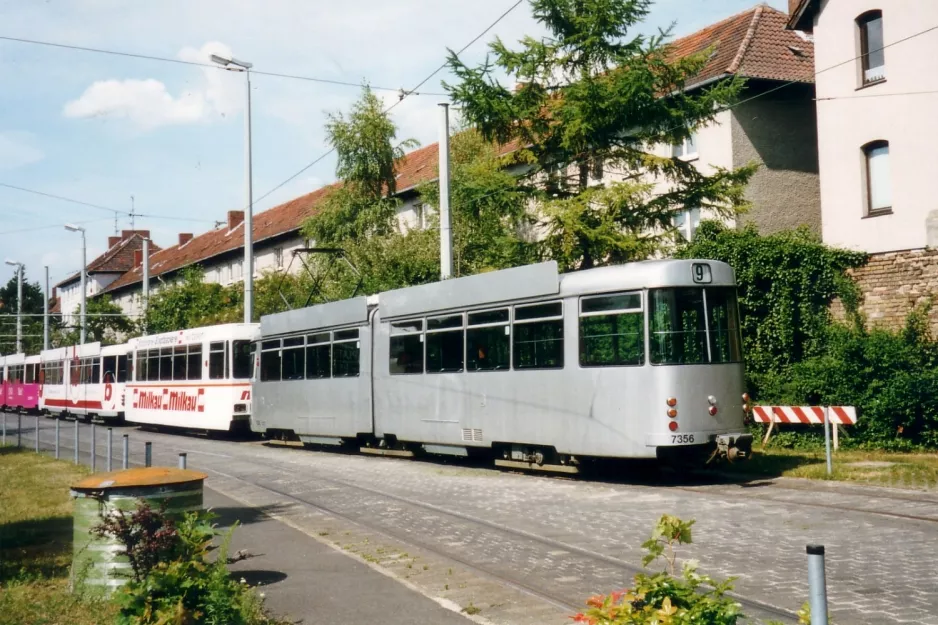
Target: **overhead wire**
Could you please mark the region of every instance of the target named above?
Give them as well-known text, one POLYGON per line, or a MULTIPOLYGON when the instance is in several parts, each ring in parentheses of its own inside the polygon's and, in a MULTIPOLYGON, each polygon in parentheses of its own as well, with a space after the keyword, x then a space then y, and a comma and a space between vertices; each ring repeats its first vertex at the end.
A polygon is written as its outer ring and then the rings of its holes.
MULTIPOLYGON (((220 70, 224 70, 227 68, 211 63, 184 60, 175 58, 90 47, 39 40, 8 36, 0 36, 0 40, 94 53, 126 57, 220 70)), ((324 78, 253 69, 249 70, 252 75, 258 75, 351 87, 361 88, 363 83, 324 78)), ((396 88, 370 85, 371 89, 381 91, 400 92, 401 88, 396 88)), ((434 93, 412 93, 412 95, 441 96, 446 94, 434 93)))
MULTIPOLYGON (((253 205, 266 198, 326 158, 334 152, 335 148, 333 147, 306 165, 298 171, 257 198, 252 200, 253 205)), ((525 0, 518 0, 500 15, 480 33, 456 52, 457 55, 461 54, 485 35, 503 19, 521 4, 525 0)), ((385 113, 390 112, 406 98, 422 86, 448 65, 446 61, 423 79, 412 90, 401 92, 398 101, 385 109, 385 113)))
POLYGON ((53 199, 123 215, 144 218, 169 220, 195 222, 212 222, 213 220, 172 216, 156 214, 139 213, 113 208, 86 202, 67 197, 36 190, 0 182, 0 187, 12 189, 53 199))

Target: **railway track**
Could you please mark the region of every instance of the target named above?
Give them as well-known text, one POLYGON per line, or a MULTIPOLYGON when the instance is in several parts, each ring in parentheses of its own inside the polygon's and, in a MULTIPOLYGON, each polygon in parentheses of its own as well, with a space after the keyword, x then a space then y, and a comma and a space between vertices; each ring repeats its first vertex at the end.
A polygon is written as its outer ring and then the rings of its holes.
MULTIPOLYGON (((316 471, 303 480, 316 483, 305 490, 283 485, 288 477, 296 478, 295 464, 278 462, 269 454, 239 452, 236 448, 242 445, 258 448, 258 444, 212 441, 201 437, 147 432, 146 439, 154 441, 159 460, 174 462, 175 454, 182 451, 205 455, 205 461, 199 460, 199 468, 244 485, 260 489, 269 495, 380 535, 406 549, 419 550, 457 565, 479 577, 495 581, 567 612, 582 609, 583 585, 553 585, 531 577, 524 568, 512 568, 511 563, 494 558, 487 559, 447 545, 431 533, 407 532, 407 523, 389 524, 386 520, 342 503, 342 498, 330 498, 329 493, 345 492, 345 498, 373 502, 372 509, 395 509, 394 514, 418 521, 422 518, 434 517, 484 537, 485 542, 506 545, 525 552, 525 558, 533 558, 535 553, 564 552, 569 554, 568 562, 576 562, 587 570, 602 569, 614 571, 620 581, 616 584, 595 581, 591 589, 610 589, 623 585, 640 569, 628 561, 536 532, 486 518, 479 510, 467 512, 423 500, 418 496, 403 495, 316 471), (227 468, 228 458, 249 463, 258 469, 258 476, 227 468)), ((824 501, 789 500, 791 495, 823 496, 824 486, 770 483, 759 489, 736 484, 745 498, 792 506, 803 506, 931 524, 938 522, 938 517, 927 514, 899 512, 912 504, 938 505, 936 499, 926 494, 919 498, 904 492, 891 493, 879 491, 871 500, 878 508, 824 501)), ((703 497, 727 498, 726 485, 689 485, 640 480, 636 483, 622 480, 600 480, 608 483, 653 488, 665 487, 703 497)), ((741 594, 733 594, 733 598, 744 606, 744 611, 760 619, 774 619, 792 623, 794 615, 791 611, 741 594)), ((43 419, 43 448, 51 447, 52 425, 43 419)), ((62 437, 63 455, 71 452, 72 440, 70 434, 62 437)), ((88 435, 82 432, 82 454, 88 454, 88 435)), ((860 488, 845 486, 851 496, 863 496, 860 488)), ((355 456, 370 462, 401 462, 394 459, 377 459, 355 456)), ((300 449, 284 450, 285 457, 304 452, 300 449)), ((23 446, 30 447, 31 433, 26 433, 23 446)))

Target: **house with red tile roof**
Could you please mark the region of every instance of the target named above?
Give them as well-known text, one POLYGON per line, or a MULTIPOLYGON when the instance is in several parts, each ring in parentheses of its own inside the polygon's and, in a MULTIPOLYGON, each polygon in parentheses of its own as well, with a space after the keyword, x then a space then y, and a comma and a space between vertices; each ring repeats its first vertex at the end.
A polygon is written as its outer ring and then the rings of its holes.
MULTIPOLYGON (((753 221, 766 232, 801 225, 820 228, 813 82, 813 44, 808 36, 786 29, 787 15, 762 4, 671 43, 675 57, 711 50, 708 64, 688 89, 701 89, 723 78, 742 75, 748 82, 741 104, 718 114, 716 122, 698 131, 694 139, 681 146, 656 146, 662 155, 679 155, 705 171, 717 167, 733 168, 755 161, 761 165, 748 194, 755 207, 742 221, 753 221)), ((230 211, 224 226, 197 236, 180 235, 179 243, 154 252, 150 258, 151 290, 186 266, 201 265, 209 281, 227 284, 242 280, 243 238, 243 211, 230 211)), ((290 263, 295 250, 306 246, 300 229, 335 185, 331 185, 254 215, 255 275, 270 271, 301 270, 301 263, 290 263)), ((437 180, 438 144, 432 144, 409 153, 398 163, 397 194, 404 203, 398 217, 403 227, 422 227, 425 223, 424 211, 416 190, 419 185, 437 180)), ((107 285, 103 292, 111 294, 129 315, 139 314, 142 268, 137 264, 107 285)), ((700 210, 690 207, 675 220, 690 238, 700 210)), ((505 153, 517 146, 505 146, 505 153)))
MULTIPOLYGON (((109 237, 106 251, 91 261, 86 267, 86 297, 92 297, 107 290, 107 288, 133 268, 142 251, 144 239, 149 239, 151 233, 147 230, 123 230, 121 234, 109 237)), ((49 311, 54 314, 63 313, 67 316, 73 314, 80 304, 81 296, 81 273, 75 273, 55 285, 55 297, 54 308, 49 311)), ((159 246, 151 242, 150 251, 160 251, 159 246)))

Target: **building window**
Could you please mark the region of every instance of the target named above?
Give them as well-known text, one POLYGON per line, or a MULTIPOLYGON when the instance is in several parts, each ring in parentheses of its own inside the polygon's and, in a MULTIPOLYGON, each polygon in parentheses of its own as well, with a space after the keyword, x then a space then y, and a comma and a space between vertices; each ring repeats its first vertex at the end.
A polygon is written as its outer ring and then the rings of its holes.
POLYGON ((684 241, 691 241, 693 238, 700 221, 700 208, 692 208, 678 211, 672 219, 672 223, 684 241))
POLYGON ((684 139, 681 143, 673 144, 671 147, 671 153, 672 157, 679 158, 690 159, 697 156, 697 132, 692 130, 688 137, 684 139))
POLYGON ((862 70, 862 81, 864 85, 874 83, 885 79, 885 68, 883 26, 882 12, 878 10, 866 12, 856 19, 859 30, 860 44, 860 54, 862 70))
POLYGON ((427 229, 428 209, 425 204, 417 204, 414 206, 415 214, 415 227, 422 230, 427 229))
POLYGON ((887 141, 874 141, 862 147, 864 152, 867 200, 867 214, 872 215, 891 212, 892 205, 891 184, 891 171, 889 159, 889 145, 887 141))
POLYGON ((281 269, 283 268, 283 247, 278 247, 273 250, 275 264, 276 268, 281 269))

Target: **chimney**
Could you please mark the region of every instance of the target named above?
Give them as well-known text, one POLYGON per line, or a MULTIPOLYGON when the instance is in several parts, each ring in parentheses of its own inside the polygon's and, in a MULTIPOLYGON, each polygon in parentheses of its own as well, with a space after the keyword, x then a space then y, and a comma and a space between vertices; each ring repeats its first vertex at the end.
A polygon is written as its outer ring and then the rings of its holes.
POLYGON ((111 236, 109 237, 108 238, 108 249, 112 248, 119 243, 122 239, 120 236, 111 236))
POLYGON ((136 268, 142 265, 143 257, 143 249, 135 249, 133 252, 133 268, 136 268))
POLYGON ((178 242, 179 246, 182 246, 189 242, 193 237, 193 233, 179 233, 178 238, 178 242))
POLYGON ((122 230, 121 235, 121 239, 127 239, 131 237, 135 234, 139 235, 143 238, 150 238, 150 230, 122 230))
POLYGON ((228 211, 227 215, 228 229, 229 231, 234 229, 244 221, 244 211, 237 210, 233 211, 228 211))

